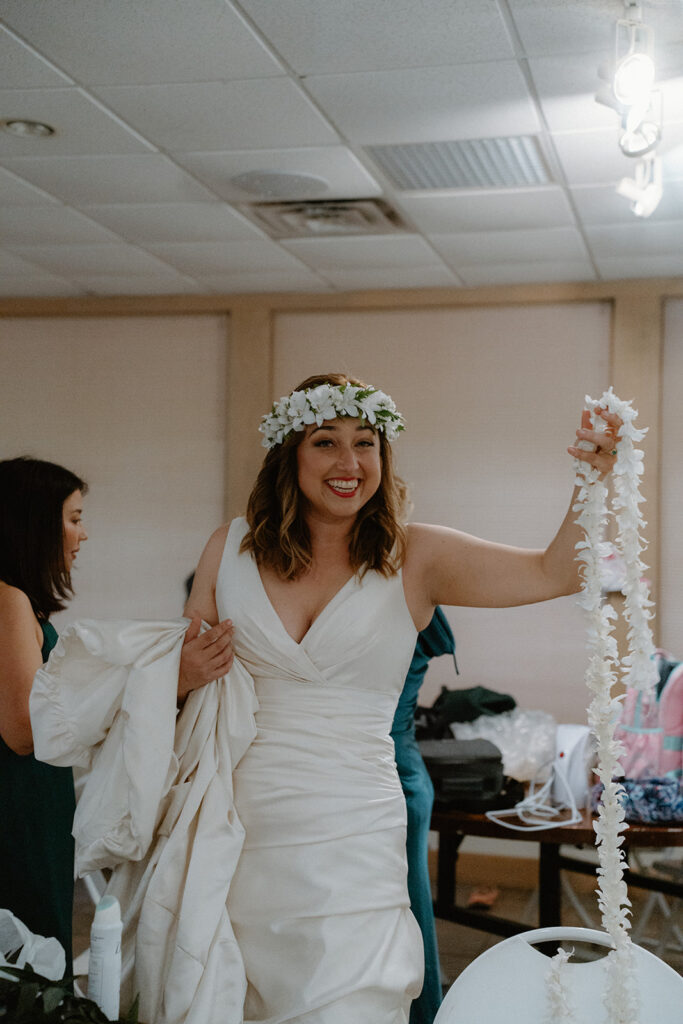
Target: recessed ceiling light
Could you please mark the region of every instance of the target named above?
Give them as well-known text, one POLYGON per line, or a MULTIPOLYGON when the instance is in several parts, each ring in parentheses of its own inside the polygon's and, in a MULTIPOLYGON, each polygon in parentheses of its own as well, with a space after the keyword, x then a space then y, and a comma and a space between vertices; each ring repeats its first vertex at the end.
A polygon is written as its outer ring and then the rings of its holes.
POLYGON ((1 122, 0 123, 5 131, 16 136, 24 138, 43 138, 51 136, 55 134, 55 129, 44 123, 21 119, 8 119, 1 122))

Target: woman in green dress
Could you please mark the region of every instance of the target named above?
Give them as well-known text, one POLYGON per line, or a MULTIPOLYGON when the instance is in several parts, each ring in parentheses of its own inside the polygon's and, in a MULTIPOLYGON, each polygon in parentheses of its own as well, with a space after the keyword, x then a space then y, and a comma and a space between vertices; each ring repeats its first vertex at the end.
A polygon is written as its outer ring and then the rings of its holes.
POLYGON ((0 833, 0 906, 8 909, 35 934, 58 937, 66 953, 66 975, 71 975, 72 943, 72 909, 74 876, 72 826, 75 803, 72 769, 47 765, 34 759, 28 700, 33 678, 57 642, 57 634, 48 617, 63 608, 72 594, 71 571, 81 543, 87 539, 81 516, 86 484, 72 472, 52 463, 29 458, 17 458, 0 462, 0 801, 3 823, 0 833))
MULTIPOLYGON (((71 571, 81 543, 88 538, 81 517, 86 484, 71 471, 49 462, 23 457, 0 461, 0 908, 7 908, 35 934, 56 937, 65 949, 67 977, 72 970, 72 914, 74 879, 74 843, 71 833, 75 804, 72 770, 39 762, 34 756, 29 709, 29 695, 35 674, 57 642, 57 634, 48 617, 63 608, 72 594, 71 571)), ((200 618, 197 614, 188 628, 181 656, 178 691, 180 703, 190 691, 226 674, 232 664, 232 625, 227 620, 200 635, 200 618)))

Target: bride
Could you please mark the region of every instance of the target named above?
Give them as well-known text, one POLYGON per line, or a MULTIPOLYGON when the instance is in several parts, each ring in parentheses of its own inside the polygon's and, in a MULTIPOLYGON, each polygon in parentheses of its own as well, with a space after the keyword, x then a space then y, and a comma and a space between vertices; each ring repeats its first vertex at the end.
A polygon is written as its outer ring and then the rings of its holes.
MULTIPOLYGON (((422 938, 410 912, 406 886, 405 808, 388 731, 419 631, 429 624, 436 605, 503 607, 543 601, 579 590, 575 546, 580 537, 570 511, 546 549, 531 550, 496 544, 441 526, 403 523, 405 488, 393 470, 391 444, 404 428, 403 420, 389 396, 343 374, 310 377, 276 404, 260 425, 268 452, 249 500, 246 516, 214 532, 202 555, 185 612, 215 625, 229 619, 234 654, 253 677, 258 704, 255 737, 234 772, 235 807, 247 835, 230 889, 228 911, 245 965, 248 986, 243 1019, 271 1024, 404 1024, 422 983, 422 938)), ((585 412, 570 454, 608 474, 613 465, 620 418, 598 409, 606 429, 594 430, 585 412)))

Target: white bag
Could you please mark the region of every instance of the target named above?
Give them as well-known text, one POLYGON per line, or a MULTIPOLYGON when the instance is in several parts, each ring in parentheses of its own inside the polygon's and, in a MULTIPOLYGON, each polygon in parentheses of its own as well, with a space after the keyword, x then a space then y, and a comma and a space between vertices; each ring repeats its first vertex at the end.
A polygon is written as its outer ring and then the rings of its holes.
POLYGON ((3 974, 1 967, 6 966, 20 968, 30 965, 36 973, 54 982, 63 978, 66 965, 65 951, 60 942, 54 937, 47 938, 33 933, 16 917, 8 909, 0 909, 0 975, 11 978, 11 975, 3 974), (7 957, 20 948, 20 952, 15 962, 9 964, 7 957))

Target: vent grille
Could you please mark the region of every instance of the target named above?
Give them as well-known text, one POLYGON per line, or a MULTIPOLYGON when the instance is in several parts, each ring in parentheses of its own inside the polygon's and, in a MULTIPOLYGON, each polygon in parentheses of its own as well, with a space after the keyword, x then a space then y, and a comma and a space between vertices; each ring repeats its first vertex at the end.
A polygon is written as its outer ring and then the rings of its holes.
POLYGON ((367 151, 397 187, 403 190, 423 190, 525 187, 548 184, 551 180, 536 139, 532 136, 509 137, 397 145, 368 146, 367 151))
POLYGON ((363 200, 327 200, 323 201, 254 203, 240 206, 241 211, 254 220, 274 238, 286 238, 381 234, 393 233, 407 230, 396 212, 385 202, 375 199, 363 200))

